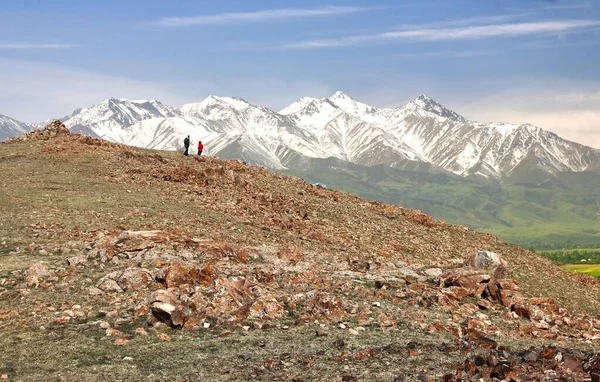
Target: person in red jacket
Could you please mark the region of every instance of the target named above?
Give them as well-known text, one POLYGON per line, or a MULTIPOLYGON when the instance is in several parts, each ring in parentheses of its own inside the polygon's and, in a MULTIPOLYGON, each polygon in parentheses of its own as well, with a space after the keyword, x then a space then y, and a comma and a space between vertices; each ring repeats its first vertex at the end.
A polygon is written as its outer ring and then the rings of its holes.
POLYGON ((203 145, 201 141, 199 141, 198 144, 198 155, 199 157, 202 153, 203 149, 203 145))

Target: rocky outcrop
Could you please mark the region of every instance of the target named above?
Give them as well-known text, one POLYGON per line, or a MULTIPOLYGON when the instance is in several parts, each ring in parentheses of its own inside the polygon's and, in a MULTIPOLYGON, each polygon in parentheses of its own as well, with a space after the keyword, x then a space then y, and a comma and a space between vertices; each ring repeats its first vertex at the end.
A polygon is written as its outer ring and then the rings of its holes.
POLYGON ((54 121, 45 126, 43 129, 31 131, 17 138, 9 138, 7 142, 18 141, 25 142, 23 141, 42 140, 48 140, 52 138, 62 136, 66 136, 71 134, 65 125, 59 120, 54 120, 54 121))

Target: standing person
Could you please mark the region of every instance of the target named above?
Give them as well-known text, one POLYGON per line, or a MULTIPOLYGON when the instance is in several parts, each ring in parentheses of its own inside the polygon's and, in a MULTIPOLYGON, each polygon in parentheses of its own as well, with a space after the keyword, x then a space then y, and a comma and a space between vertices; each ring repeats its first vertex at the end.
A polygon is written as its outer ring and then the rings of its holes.
POLYGON ((203 145, 201 141, 199 141, 198 146, 198 155, 199 157, 202 153, 203 149, 203 145))
POLYGON ((184 140, 184 144, 185 150, 184 154, 185 156, 189 155, 188 152, 190 144, 190 136, 188 135, 184 140))

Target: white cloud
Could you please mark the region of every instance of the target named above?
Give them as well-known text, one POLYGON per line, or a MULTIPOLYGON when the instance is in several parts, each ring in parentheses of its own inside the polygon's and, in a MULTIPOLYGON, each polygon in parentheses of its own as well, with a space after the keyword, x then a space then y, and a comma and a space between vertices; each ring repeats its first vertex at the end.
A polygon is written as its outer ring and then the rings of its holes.
POLYGON ((68 49, 76 47, 76 45, 70 44, 42 44, 20 43, 6 43, 0 42, 0 50, 33 50, 56 49, 68 49))
POLYGON ((401 59, 423 59, 435 57, 462 58, 466 58, 482 56, 494 54, 494 51, 486 50, 479 50, 449 51, 437 51, 419 52, 409 53, 395 54, 389 57, 401 59))
POLYGON ((582 9, 589 9, 593 8, 593 6, 591 2, 586 2, 588 3, 573 4, 565 5, 567 4, 559 5, 551 5, 543 7, 542 10, 561 10, 582 9))
POLYGON ((203 15, 184 17, 168 17, 160 19, 156 24, 166 27, 183 27, 197 25, 221 25, 241 23, 253 23, 268 22, 295 18, 333 16, 336 15, 362 12, 376 9, 367 7, 337 6, 325 6, 325 7, 306 9, 298 8, 276 9, 251 12, 241 12, 223 13, 211 15, 203 15))
POLYGON ((600 21, 592 20, 564 20, 562 21, 547 21, 523 23, 515 23, 469 26, 457 28, 425 28, 396 31, 374 34, 349 36, 333 39, 311 40, 288 44, 280 47, 286 49, 303 49, 337 47, 359 45, 372 42, 385 42, 401 40, 428 41, 475 40, 496 37, 512 37, 528 35, 537 35, 562 32, 600 26, 600 21))

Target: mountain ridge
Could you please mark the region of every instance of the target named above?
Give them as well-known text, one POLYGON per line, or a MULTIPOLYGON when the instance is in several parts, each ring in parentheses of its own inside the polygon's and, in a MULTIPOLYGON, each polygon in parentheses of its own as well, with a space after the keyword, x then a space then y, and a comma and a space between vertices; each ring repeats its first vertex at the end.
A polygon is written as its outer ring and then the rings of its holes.
POLYGON ((61 119, 71 131, 140 147, 167 150, 179 150, 183 136, 191 135, 193 140, 203 140, 208 155, 231 155, 238 152, 239 158, 254 164, 276 169, 292 169, 298 166, 289 157, 325 158, 332 157, 363 165, 395 165, 403 160, 424 162, 464 177, 473 175, 504 180, 531 152, 537 159, 537 165, 545 171, 584 171, 600 164, 600 150, 563 139, 557 135, 530 124, 486 123, 472 121, 445 107, 427 95, 422 94, 403 105, 393 108, 377 108, 357 101, 341 90, 326 98, 302 97, 278 112, 262 106, 252 104, 241 98, 210 95, 200 102, 186 104, 179 108, 169 107, 156 100, 139 101, 111 98, 90 107, 77 109, 61 119))

